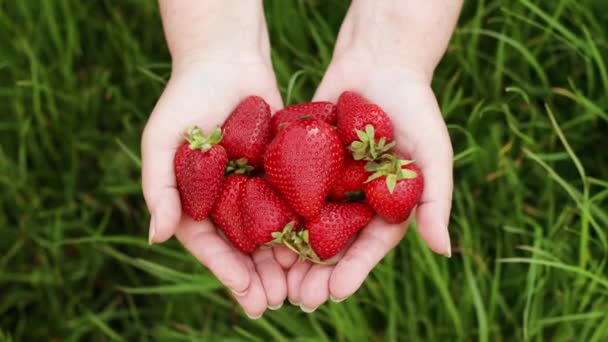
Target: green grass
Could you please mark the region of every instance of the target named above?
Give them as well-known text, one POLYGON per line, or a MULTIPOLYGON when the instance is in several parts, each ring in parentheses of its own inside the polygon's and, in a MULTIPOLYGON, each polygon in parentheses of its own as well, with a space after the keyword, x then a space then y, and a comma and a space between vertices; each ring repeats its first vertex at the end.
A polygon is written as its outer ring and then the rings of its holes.
MULTIPOLYGON (((0 340, 240 340, 360 341, 367 340, 510 341, 514 340, 607 341, 608 333, 608 3, 602 0, 510 1, 467 1, 457 30, 432 83, 450 130, 456 155, 453 211, 450 227, 455 253, 450 259, 430 253, 414 230, 375 270, 358 293, 342 304, 326 304, 310 316, 287 304, 280 312, 269 312, 259 321, 249 321, 218 282, 174 241, 151 247, 147 245, 147 214, 140 191, 139 139, 143 125, 171 70, 162 32, 155 1, 0 0, 0 340)), ((330 59, 333 43, 347 3, 343 1, 274 1, 266 2, 275 66, 283 97, 290 103, 309 100, 330 59)))

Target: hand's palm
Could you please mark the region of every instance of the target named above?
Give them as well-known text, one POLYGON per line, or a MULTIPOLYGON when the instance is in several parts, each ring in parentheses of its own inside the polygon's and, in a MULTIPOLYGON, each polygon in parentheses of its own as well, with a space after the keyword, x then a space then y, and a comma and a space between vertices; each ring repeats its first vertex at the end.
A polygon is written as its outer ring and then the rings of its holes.
MULTIPOLYGON (((316 100, 325 100, 336 101, 340 93, 345 90, 353 90, 362 94, 373 102, 378 104, 389 114, 394 125, 398 151, 409 158, 414 159, 421 169, 425 178, 425 187, 420 204, 416 211, 418 231, 431 249, 443 254, 450 254, 450 243, 447 228, 451 203, 452 185, 452 150, 447 130, 430 86, 420 77, 405 70, 383 70, 378 68, 370 69, 373 64, 367 63, 333 61, 327 72, 315 96, 316 100)), ((388 225, 377 217, 363 230, 347 249, 334 258, 338 262, 336 266, 312 265, 308 262, 295 264, 288 273, 288 294, 291 301, 296 302, 309 309, 314 309, 331 297, 339 300, 347 297, 356 291, 376 264, 401 240, 408 225, 388 225)))
POLYGON ((144 194, 151 213, 151 242, 163 242, 174 234, 190 252, 216 275, 220 281, 232 290, 239 302, 250 316, 256 317, 262 314, 267 306, 279 306, 286 297, 285 274, 277 259, 291 262, 291 258, 279 250, 274 253, 272 249, 259 250, 249 256, 240 252, 222 237, 210 221, 196 222, 182 213, 173 170, 173 159, 175 151, 183 141, 184 131, 195 124, 207 132, 223 123, 240 100, 249 95, 260 95, 275 109, 282 107, 273 72, 266 63, 229 64, 223 63, 195 66, 175 73, 157 104, 144 131, 142 142, 142 170, 144 194))

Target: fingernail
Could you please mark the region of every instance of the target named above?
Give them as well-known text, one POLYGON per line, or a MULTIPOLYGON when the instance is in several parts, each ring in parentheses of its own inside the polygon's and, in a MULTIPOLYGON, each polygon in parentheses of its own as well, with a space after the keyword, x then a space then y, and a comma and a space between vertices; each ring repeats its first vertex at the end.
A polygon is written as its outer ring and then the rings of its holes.
POLYGON ((231 291, 235 296, 240 297, 241 297, 247 294, 248 290, 248 289, 245 290, 241 292, 237 291, 233 289, 231 289, 231 291))
POLYGON ((300 307, 303 312, 307 313, 311 313, 315 311, 318 307, 310 308, 302 304, 301 303, 300 307))
POLYGON ((279 303, 278 305, 272 306, 269 305, 268 307, 269 309, 275 311, 273 310, 277 310, 279 309, 283 306, 283 302, 279 303))
POLYGON ((150 222, 149 232, 148 241, 149 245, 152 245, 156 233, 156 229, 154 217, 152 215, 150 222))
POLYGON ((293 299, 289 298, 288 297, 288 301, 291 302, 289 303, 295 306, 299 306, 301 304, 299 303, 291 300, 293 299))
POLYGON ((257 320, 261 318, 263 314, 264 313, 262 313, 257 316, 253 316, 246 312, 245 313, 249 319, 253 320, 257 320))
POLYGON ((447 258, 451 258, 451 240, 449 234, 448 228, 446 226, 445 232, 446 242, 445 240, 446 247, 446 251, 443 255, 447 257, 447 258))
POLYGON ((345 297, 340 299, 336 298, 331 295, 329 297, 331 301, 335 303, 339 303, 343 301, 349 297, 345 297))

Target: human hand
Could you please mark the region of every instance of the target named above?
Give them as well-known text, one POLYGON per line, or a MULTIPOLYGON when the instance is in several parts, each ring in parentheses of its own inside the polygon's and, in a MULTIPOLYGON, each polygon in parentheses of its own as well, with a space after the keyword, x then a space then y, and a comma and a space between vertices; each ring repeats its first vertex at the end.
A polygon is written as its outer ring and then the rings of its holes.
MULTIPOLYGON (((165 29, 173 59, 172 74, 167 86, 155 107, 143 132, 141 147, 142 153, 142 179, 144 196, 151 215, 149 239, 151 243, 164 242, 173 235, 231 291, 248 316, 254 318, 260 317, 266 309, 279 307, 286 297, 286 280, 282 264, 290 263, 294 258, 285 248, 259 249, 250 256, 240 252, 219 233, 211 221, 196 222, 182 213, 179 194, 176 187, 173 163, 175 151, 184 142, 183 135, 186 129, 195 125, 207 133, 221 125, 240 101, 250 95, 258 95, 265 99, 273 110, 281 108, 282 103, 270 61, 268 40, 260 4, 254 8, 246 8, 238 1, 235 8, 204 8, 201 12, 218 15, 223 22, 209 25, 213 32, 206 35, 204 27, 194 33, 189 26, 179 27, 183 22, 188 22, 188 15, 195 15, 198 6, 204 2, 192 2, 188 8, 177 8, 187 2, 168 1, 161 4, 165 29), (257 10, 259 17, 250 24, 238 16, 239 11, 257 10), (195 49, 182 38, 203 43, 204 49, 195 49), (248 25, 252 26, 247 31, 254 35, 240 39, 228 39, 246 34, 241 31, 248 25), (229 24, 232 17, 238 24, 236 28, 229 24), (218 11, 228 11, 227 15, 219 15, 218 11)), ((229 3, 213 2, 215 6, 232 7, 229 3)), ((255 14, 248 12, 246 18, 255 14)))
MULTIPOLYGON (((342 26, 334 53, 334 57, 315 95, 315 101, 325 100, 335 102, 343 90, 354 90, 380 106, 389 114, 394 126, 398 152, 416 161, 425 178, 424 192, 415 213, 418 231, 425 242, 433 251, 447 256, 451 255, 450 238, 448 232, 448 226, 452 194, 452 163, 453 153, 447 129, 430 85, 432 73, 444 50, 453 26, 448 23, 447 34, 439 28, 440 37, 434 42, 421 42, 418 34, 412 34, 409 40, 404 32, 403 23, 412 23, 411 16, 405 8, 397 9, 393 6, 401 6, 405 3, 360 1, 354 2, 342 26), (380 29, 377 22, 383 25, 380 29)), ((294 264, 288 273, 288 296, 290 301, 300 305, 303 311, 311 312, 330 298, 335 301, 343 300, 355 292, 378 262, 404 237, 408 223, 391 225, 376 217, 368 226, 364 228, 345 250, 331 260, 338 262, 335 266, 320 265, 303 262, 294 264)), ((420 10, 431 6, 422 5, 415 8, 417 16, 425 15, 420 10)), ((427 28, 416 26, 408 28, 418 32, 427 28)), ((447 9, 458 14, 459 6, 455 9, 447 9)))

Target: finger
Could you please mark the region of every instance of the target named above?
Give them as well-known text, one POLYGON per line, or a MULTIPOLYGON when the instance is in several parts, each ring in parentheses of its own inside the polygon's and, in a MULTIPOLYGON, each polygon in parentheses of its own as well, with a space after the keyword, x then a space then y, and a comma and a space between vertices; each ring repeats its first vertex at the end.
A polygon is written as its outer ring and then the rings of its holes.
POLYGON ((252 280, 248 269, 242 258, 243 255, 224 241, 216 232, 210 221, 197 222, 186 216, 180 223, 180 227, 176 232, 176 237, 192 255, 193 255, 215 275, 220 282, 237 294, 245 295, 249 290, 252 280))
POLYGON ((417 159, 425 180, 433 180, 431 181, 425 181, 425 186, 420 203, 416 211, 417 227, 419 233, 430 249, 436 252, 447 256, 451 256, 451 246, 448 227, 451 204, 453 183, 452 176, 452 166, 451 147, 450 150, 436 151, 432 161, 424 157, 417 159))
POLYGON ((268 305, 270 309, 275 310, 279 309, 282 305, 287 296, 287 292, 286 275, 282 268, 275 259, 272 249, 259 249, 252 254, 252 258, 266 294, 268 305))
POLYGON ((300 308, 307 313, 312 313, 321 305, 329 299, 329 280, 334 266, 326 265, 313 265, 307 273, 300 286, 300 308))
MULTIPOLYGON (((314 312, 317 308, 328 300, 330 295, 329 288, 329 279, 335 267, 334 265, 329 265, 313 264, 302 281, 300 287, 300 306, 302 310, 307 313, 314 312)), ((333 262, 341 259, 348 247, 333 257, 327 260, 333 262)))
POLYGON ((393 248, 394 248, 403 237, 406 230, 406 224, 394 225, 388 225, 379 218, 375 218, 369 225, 362 230, 359 236, 352 245, 346 252, 343 258, 339 261, 331 275, 329 282, 329 290, 331 298, 336 301, 341 301, 354 293, 359 288, 370 272, 381 259, 393 248))
POLYGON ((266 90, 263 95, 261 95, 268 104, 272 113, 283 108, 283 102, 279 92, 276 86, 276 85, 271 88, 266 90))
POLYGON ((287 277, 288 294, 288 298, 291 304, 296 305, 300 305, 300 289, 301 283, 312 264, 308 261, 297 261, 291 268, 288 272, 287 277))
POLYGON ((338 88, 333 79, 331 75, 326 74, 321 82, 318 87, 313 97, 312 101, 328 101, 336 103, 339 96, 338 88))
POLYGON ((261 317, 267 308, 268 304, 264 286, 260 277, 256 271, 254 263, 249 256, 241 254, 240 257, 245 265, 251 280, 249 290, 244 294, 238 294, 233 292, 235 298, 250 319, 257 319, 261 317))
POLYGON ((448 132, 440 113, 434 97, 432 97, 425 106, 429 112, 420 114, 425 116, 429 129, 421 130, 436 132, 432 134, 421 134, 414 139, 415 143, 412 154, 422 172, 425 181, 424 188, 420 203, 416 211, 417 228, 422 238, 433 251, 451 257, 451 246, 448 228, 452 199, 453 183, 452 171, 453 167, 453 152, 448 132))
POLYGON ((274 246, 273 250, 275 258, 280 265, 285 269, 289 269, 297 260, 298 256, 295 253, 284 246, 274 246))
POLYGON ((343 64, 337 63, 331 63, 329 66, 322 80, 317 89, 313 98, 313 101, 328 101, 336 103, 339 96, 344 90, 352 90, 359 91, 358 87, 359 83, 358 80, 350 80, 342 79, 343 75, 349 75, 353 73, 350 70, 345 72, 337 69, 342 67, 343 64))
POLYGON ((163 144, 153 137, 155 134, 153 127, 147 127, 144 132, 141 143, 142 163, 142 186, 145 200, 151 215, 149 231, 149 242, 163 242, 170 238, 174 233, 177 227, 181 217, 181 207, 179 195, 176 185, 173 167, 173 160, 175 152, 179 144, 179 140, 172 140, 163 144))

